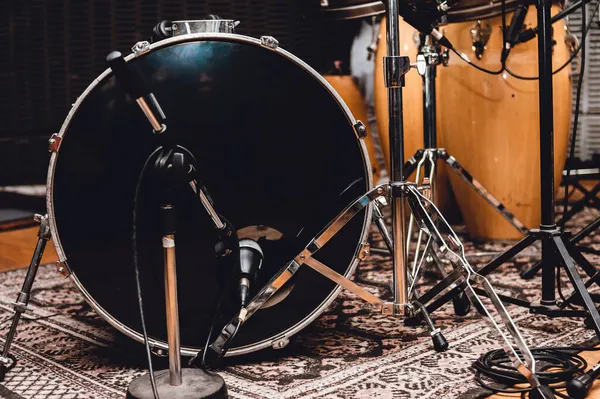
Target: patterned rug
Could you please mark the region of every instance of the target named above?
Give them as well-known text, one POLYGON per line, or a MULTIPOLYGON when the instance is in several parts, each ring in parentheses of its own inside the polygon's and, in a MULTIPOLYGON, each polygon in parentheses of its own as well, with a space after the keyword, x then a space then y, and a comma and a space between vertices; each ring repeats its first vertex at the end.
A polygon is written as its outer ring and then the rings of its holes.
MULTIPOLYGON (((442 328, 451 346, 445 353, 433 351, 428 331, 422 327, 406 327, 396 319, 370 312, 354 295, 343 292, 326 311, 282 351, 265 351, 240 358, 229 359, 221 374, 227 382, 231 398, 369 398, 470 398, 483 397, 489 394, 475 383, 472 362, 486 351, 501 347, 495 335, 474 311, 464 318, 456 317, 448 305, 433 313, 437 325, 442 328)), ((20 360, 0 386, 0 397, 14 399, 26 398, 51 399, 123 398, 129 381, 146 372, 142 346, 120 335, 91 310, 69 280, 62 279, 56 272, 54 265, 41 266, 35 283, 30 306, 33 310, 22 320, 12 352, 20 360)), ((522 308, 508 307, 530 346, 583 344, 594 338, 593 331, 584 328, 582 321, 562 318, 552 320, 540 315, 532 315, 522 308)), ((540 278, 524 281, 518 277, 517 271, 531 264, 538 252, 532 247, 524 255, 489 276, 498 291, 526 299, 536 298, 540 292, 540 278)), ((354 280, 373 293, 389 298, 390 258, 372 255, 360 264, 354 280)), ((0 322, 12 316, 10 302, 15 300, 23 281, 25 269, 0 274, 0 322)), ((494 253, 506 248, 508 244, 473 243, 461 232, 469 254, 494 253)), ((597 211, 585 210, 571 222, 572 230, 576 231, 600 215, 597 211)), ((582 243, 600 250, 600 236, 590 236, 582 243)), ((470 260, 475 266, 489 261, 489 256, 472 256, 470 260)), ((167 368, 164 359, 156 359, 155 368, 167 368)), ((7 332, 8 322, 0 324, 1 336, 7 332)), ((589 255, 590 262, 597 264, 600 259, 589 255)), ((382 246, 374 234, 372 245, 382 246)))

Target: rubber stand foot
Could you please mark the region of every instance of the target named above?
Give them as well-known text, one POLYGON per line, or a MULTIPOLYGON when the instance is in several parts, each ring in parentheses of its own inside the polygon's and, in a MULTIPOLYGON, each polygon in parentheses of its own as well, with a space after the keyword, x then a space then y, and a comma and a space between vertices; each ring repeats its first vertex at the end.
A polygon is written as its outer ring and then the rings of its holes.
MULTIPOLYGON (((199 369, 191 368, 184 368, 182 371, 182 385, 178 386, 171 386, 169 380, 169 370, 162 370, 154 373, 157 389, 160 397, 166 399, 199 399, 203 398, 218 399, 224 399, 228 398, 227 388, 222 376, 199 369)), ((126 398, 129 399, 154 399, 149 373, 132 380, 128 388, 126 398)))
POLYGON ((467 295, 463 291, 453 298, 453 305, 454 311, 457 316, 466 316, 469 312, 471 307, 471 303, 467 295))

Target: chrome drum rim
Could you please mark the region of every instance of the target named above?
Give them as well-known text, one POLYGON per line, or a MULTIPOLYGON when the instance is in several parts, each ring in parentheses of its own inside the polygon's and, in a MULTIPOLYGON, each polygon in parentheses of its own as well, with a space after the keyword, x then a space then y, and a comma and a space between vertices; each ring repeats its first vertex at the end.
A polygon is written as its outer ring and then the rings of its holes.
MULTIPOLYGON (((60 144, 57 150, 51 153, 46 184, 47 188, 46 203, 50 228, 52 239, 58 255, 59 261, 63 263, 69 272, 69 277, 89 305, 105 320, 116 329, 133 340, 144 343, 143 334, 125 325, 105 310, 89 293, 70 267, 61 242, 57 226, 54 210, 54 181, 56 164, 60 151, 60 144)), ((315 320, 333 301, 342 289, 339 284, 314 311, 294 325, 278 335, 250 345, 231 348, 226 356, 240 355, 275 346, 274 344, 290 338, 315 320)), ((173 37, 150 45, 142 52, 138 54, 131 53, 125 57, 126 61, 143 56, 157 49, 180 43, 205 40, 217 40, 244 43, 262 47, 261 40, 241 35, 218 33, 200 33, 173 37)), ((326 80, 307 64, 292 54, 280 48, 269 48, 277 54, 295 63, 315 78, 329 93, 342 109, 346 116, 350 125, 354 126, 356 121, 349 109, 340 96, 326 80)), ((59 142, 63 140, 72 120, 80 105, 92 90, 111 72, 107 69, 95 79, 76 100, 56 136, 59 142)), ((357 245, 353 259, 346 272, 345 277, 351 277, 359 263, 358 252, 361 243, 366 241, 372 214, 370 204, 365 211, 360 241, 357 245)), ((356 135, 362 156, 368 189, 373 188, 372 170, 365 144, 363 139, 356 135)), ((168 351, 168 346, 165 341, 149 338, 150 348, 168 351)), ((181 354, 187 356, 194 356, 202 349, 182 345, 181 354)))

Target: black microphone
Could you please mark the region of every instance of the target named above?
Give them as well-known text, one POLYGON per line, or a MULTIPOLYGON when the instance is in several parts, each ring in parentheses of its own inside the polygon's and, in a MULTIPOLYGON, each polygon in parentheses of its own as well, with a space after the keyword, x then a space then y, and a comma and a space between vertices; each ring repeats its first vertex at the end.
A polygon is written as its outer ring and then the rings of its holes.
POLYGON ((113 72, 118 82, 129 95, 134 99, 141 98, 151 93, 145 85, 140 75, 129 67, 121 53, 117 51, 110 52, 106 59, 109 66, 113 72))
POLYGON ((255 283, 258 272, 261 268, 264 257, 262 249, 258 243, 251 239, 243 239, 239 241, 240 256, 239 291, 240 306, 245 307, 251 298, 251 286, 255 283))
POLYGON ((527 16, 528 7, 523 5, 519 5, 516 9, 511 20, 511 22, 507 30, 506 37, 506 41, 505 41, 501 56, 501 61, 504 62, 508 56, 512 47, 517 43, 518 43, 519 35, 523 27, 525 17, 527 16))
MULTIPOLYGON (((564 18, 578 9, 591 1, 592 0, 580 0, 572 4, 562 11, 558 13, 550 19, 552 24, 564 18)), ((539 33, 539 27, 530 28, 520 32, 516 43, 523 43, 531 40, 539 33)))
POLYGON ((570 380, 567 384, 567 391, 570 396, 576 399, 583 399, 587 394, 593 383, 598 377, 600 374, 600 363, 599 363, 587 372, 577 377, 570 380))

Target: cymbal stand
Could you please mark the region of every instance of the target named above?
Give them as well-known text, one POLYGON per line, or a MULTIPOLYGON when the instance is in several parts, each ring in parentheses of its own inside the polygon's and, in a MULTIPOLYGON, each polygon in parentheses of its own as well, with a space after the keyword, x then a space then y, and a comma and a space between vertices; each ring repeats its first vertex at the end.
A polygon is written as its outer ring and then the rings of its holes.
POLYGON ((30 309, 27 307, 29 302, 32 286, 34 281, 47 243, 51 236, 49 223, 47 215, 42 215, 36 214, 33 219, 40 224, 38 232, 38 240, 20 292, 16 301, 13 305, 14 307, 14 314, 9 332, 7 333, 3 349, 0 355, 0 381, 3 381, 8 370, 15 366, 16 360, 10 353, 10 348, 17 332, 17 327, 22 314, 30 309))
POLYGON ((227 345, 235 330, 246 321, 299 270, 302 265, 306 265, 334 282, 351 291, 386 315, 411 316, 425 307, 409 302, 409 278, 406 265, 405 205, 407 201, 418 227, 429 237, 428 242, 449 262, 454 270, 427 293, 436 297, 462 285, 477 309, 501 337, 506 351, 513 364, 527 379, 540 396, 546 398, 554 397, 547 387, 541 385, 535 371, 535 360, 514 323, 487 279, 475 272, 466 259, 462 243, 430 199, 421 192, 429 188, 404 181, 403 154, 402 98, 403 75, 410 69, 408 57, 399 56, 399 2, 391 0, 387 2, 387 42, 388 56, 384 57, 385 79, 388 94, 391 173, 391 182, 373 188, 347 206, 292 260, 279 270, 245 307, 226 324, 209 348, 211 360, 225 355, 227 345), (351 219, 379 197, 383 197, 392 206, 392 227, 391 244, 393 251, 393 302, 385 302, 327 266, 314 257, 320 248, 327 244, 351 219), (479 285, 491 300, 491 307, 481 300, 474 289, 473 284, 479 285))

